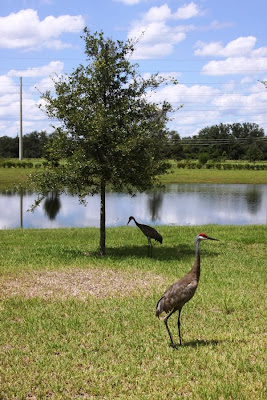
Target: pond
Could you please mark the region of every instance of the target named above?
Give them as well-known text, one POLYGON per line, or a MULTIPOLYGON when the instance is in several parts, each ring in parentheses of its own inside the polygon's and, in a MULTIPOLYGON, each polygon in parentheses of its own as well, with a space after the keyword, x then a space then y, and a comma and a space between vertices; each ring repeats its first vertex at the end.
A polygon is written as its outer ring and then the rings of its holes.
MULTIPOLYGON (((135 197, 122 193, 109 192, 106 196, 106 227, 126 225, 130 215, 134 215, 138 222, 154 225, 175 225, 232 224, 236 225, 267 224, 267 185, 237 184, 172 184, 163 189, 152 191, 148 193, 138 193, 135 197)), ((0 229, 6 229, 22 227, 27 228, 89 227, 99 227, 100 196, 88 196, 86 206, 80 204, 78 198, 70 195, 60 195, 52 194, 44 200, 34 213, 27 211, 31 206, 36 198, 36 194, 24 194, 5 192, 0 192, 0 229)))

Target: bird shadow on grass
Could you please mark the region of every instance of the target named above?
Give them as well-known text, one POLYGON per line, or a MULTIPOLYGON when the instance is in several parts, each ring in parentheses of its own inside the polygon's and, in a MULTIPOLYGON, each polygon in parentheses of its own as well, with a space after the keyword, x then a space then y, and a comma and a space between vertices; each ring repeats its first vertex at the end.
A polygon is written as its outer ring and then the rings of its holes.
POLYGON ((197 340, 199 339, 191 341, 186 342, 182 342, 182 345, 176 344, 174 344, 174 347, 170 342, 170 345, 168 345, 176 350, 178 350, 186 347, 199 348, 197 347, 209 346, 214 347, 221 343, 222 343, 222 341, 216 340, 197 340))
POLYGON ((185 342, 182 343, 182 347, 193 347, 208 346, 216 346, 221 343, 223 342, 219 340, 200 340, 198 339, 196 340, 185 342))

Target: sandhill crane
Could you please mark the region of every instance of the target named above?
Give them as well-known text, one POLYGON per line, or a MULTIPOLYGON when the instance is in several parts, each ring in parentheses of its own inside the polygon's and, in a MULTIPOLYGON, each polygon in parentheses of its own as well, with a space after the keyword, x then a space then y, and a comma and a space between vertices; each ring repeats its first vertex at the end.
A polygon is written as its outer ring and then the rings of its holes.
POLYGON ((201 233, 195 237, 195 261, 193 266, 189 273, 168 288, 158 302, 156 306, 156 312, 155 314, 158 318, 162 312, 166 312, 168 315, 164 318, 164 322, 168 332, 171 342, 171 347, 176 348, 171 335, 167 322, 170 316, 177 311, 179 311, 178 318, 178 331, 179 335, 180 345, 181 347, 180 319, 181 311, 184 304, 190 300, 194 295, 197 288, 200 276, 200 256, 199 245, 201 240, 219 240, 208 236, 203 233, 201 233))
POLYGON ((148 240, 148 257, 150 252, 152 256, 152 246, 151 239, 153 239, 161 243, 162 244, 163 239, 161 235, 158 233, 156 229, 147 225, 138 223, 133 216, 130 216, 127 225, 129 224, 131 220, 135 220, 134 221, 137 226, 143 233, 147 238, 148 240))

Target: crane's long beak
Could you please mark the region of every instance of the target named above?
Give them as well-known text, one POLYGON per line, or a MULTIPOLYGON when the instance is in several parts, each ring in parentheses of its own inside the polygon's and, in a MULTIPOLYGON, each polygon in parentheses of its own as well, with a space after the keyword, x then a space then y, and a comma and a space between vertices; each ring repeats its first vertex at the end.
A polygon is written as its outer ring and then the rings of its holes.
POLYGON ((218 241, 220 240, 207 236, 207 239, 212 240, 218 241))

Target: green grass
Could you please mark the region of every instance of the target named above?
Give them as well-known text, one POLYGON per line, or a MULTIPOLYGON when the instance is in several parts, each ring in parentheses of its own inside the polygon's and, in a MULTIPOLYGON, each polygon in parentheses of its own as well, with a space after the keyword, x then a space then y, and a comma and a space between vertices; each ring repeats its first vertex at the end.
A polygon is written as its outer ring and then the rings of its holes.
MULTIPOLYGON (((15 186, 20 184, 24 184, 26 182, 29 175, 30 174, 37 171, 36 167, 32 168, 6 168, 0 167, 0 190, 11 189, 15 186)), ((22 161, 28 162, 32 162, 34 166, 37 164, 42 164, 42 162, 46 160, 44 159, 28 159, 26 158, 22 161)), ((18 162, 18 160, 16 159, 2 159, 6 162, 9 161, 13 161, 18 162)))
POLYGON ((232 184, 242 184, 246 183, 251 184, 267 184, 267 170, 231 170, 201 169, 184 169, 176 168, 174 163, 168 174, 160 176, 160 180, 163 184, 180 183, 209 183, 232 184))
MULTIPOLYGON (((11 230, 0 230, 0 399, 7 399, 109 399, 175 399, 180 398, 203 399, 266 399, 264 360, 266 353, 265 329, 266 325, 266 305, 265 301, 267 240, 266 226, 250 226, 242 227, 209 225, 196 227, 174 227, 162 226, 158 228, 164 238, 163 245, 154 246, 153 258, 146 258, 146 239, 136 227, 107 228, 107 256, 103 258, 97 256, 99 229, 11 230), (34 274, 38 274, 39 279, 46 273, 74 272, 78 270, 88 273, 97 270, 95 282, 101 281, 101 272, 106 272, 108 278, 112 272, 125 273, 135 282, 142 272, 161 277, 163 283, 156 285, 154 281, 126 296, 112 296, 104 295, 114 283, 112 278, 102 288, 102 296, 72 297, 61 298, 56 290, 46 298, 35 296, 27 298, 24 287, 20 287, 20 282, 27 282, 29 291, 34 274), (171 349, 164 323, 154 316, 155 305, 165 287, 182 276, 190 269, 194 259, 194 236, 201 231, 219 239, 219 242, 201 242, 202 269, 199 287, 194 297, 184 308, 181 315, 183 346, 177 350, 171 349), (22 293, 14 295, 4 290, 9 282, 14 282, 22 293)), ((169 319, 174 341, 178 342, 177 327, 177 315, 169 319)), ((121 292, 126 288, 122 281, 121 292)))
MULTIPOLYGON (((229 183, 236 184, 240 183, 261 184, 267 184, 267 170, 232 170, 200 169, 181 169, 176 167, 176 162, 172 160, 171 165, 170 173, 160 176, 160 180, 163 184, 178 183, 229 183)), ((0 190, 10 189, 16 185, 23 184, 25 183, 29 174, 37 170, 34 168, 0 168, 0 190)), ((26 161, 30 161, 34 164, 43 162, 43 160, 34 159, 24 160, 26 161)))
POLYGON ((30 173, 34 172, 36 170, 33 168, 29 168, 25 169, 19 168, 0 168, 0 188, 1 190, 8 189, 12 189, 14 186, 25 183, 30 173))

